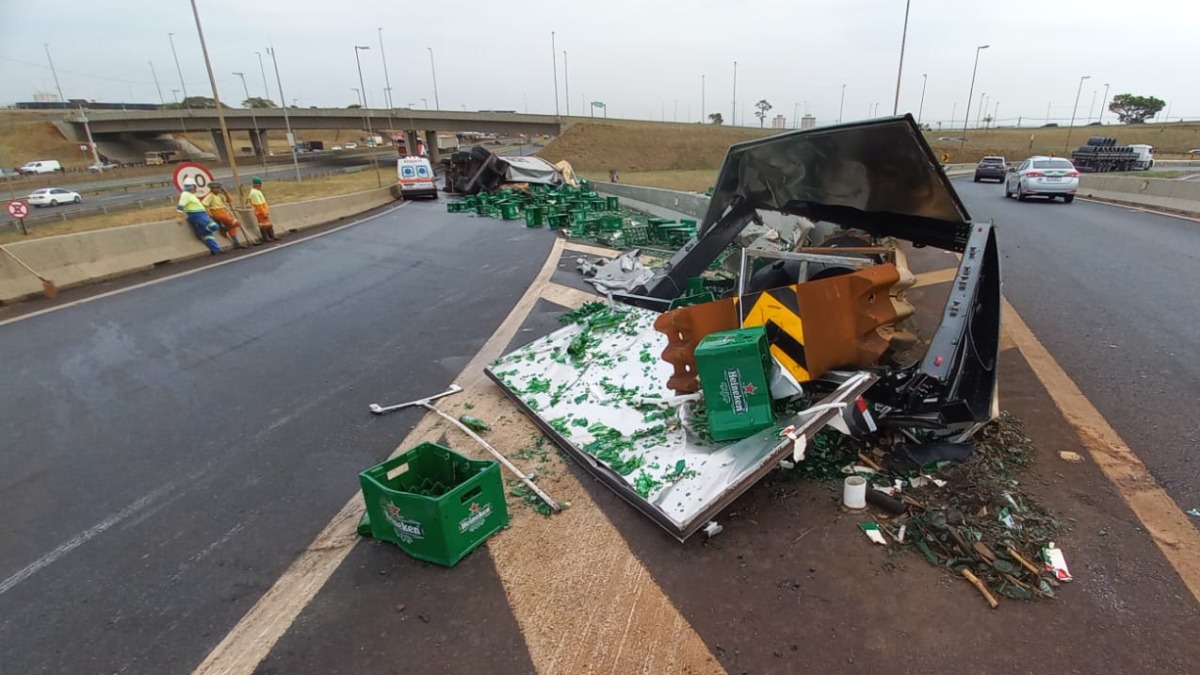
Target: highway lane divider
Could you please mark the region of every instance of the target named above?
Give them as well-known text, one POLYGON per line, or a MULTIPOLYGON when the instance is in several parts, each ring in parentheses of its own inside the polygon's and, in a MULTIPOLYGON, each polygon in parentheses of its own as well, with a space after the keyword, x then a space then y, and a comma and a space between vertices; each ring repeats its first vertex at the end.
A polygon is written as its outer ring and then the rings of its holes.
MULTIPOLYGON (((41 294, 44 284, 38 275, 49 280, 60 290, 117 277, 172 263, 209 255, 207 247, 195 238, 188 226, 169 220, 29 240, 5 245, 8 255, 0 256, 0 303, 12 302, 41 294)), ((324 198, 281 204, 272 207, 272 219, 288 232, 295 232, 336 221, 383 206, 400 198, 393 185, 382 188, 324 198)), ((253 216, 247 209, 238 213, 244 225, 253 222, 253 216)))
POLYGON ((1200 215, 1200 181, 1186 181, 1125 175, 1117 176, 1109 175, 1086 174, 1081 177, 1078 192, 1079 196, 1096 200, 1182 213, 1194 216, 1200 215))

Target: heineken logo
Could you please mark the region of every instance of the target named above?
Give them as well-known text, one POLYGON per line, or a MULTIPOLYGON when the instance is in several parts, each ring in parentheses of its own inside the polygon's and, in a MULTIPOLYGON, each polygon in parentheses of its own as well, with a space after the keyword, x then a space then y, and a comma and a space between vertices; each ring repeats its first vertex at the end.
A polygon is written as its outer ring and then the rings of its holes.
POLYGON ((748 407, 746 395, 754 393, 755 387, 751 384, 747 385, 743 385, 742 380, 742 375, 740 369, 734 368, 728 368, 725 373, 726 377, 726 381, 730 394, 730 404, 734 413, 741 414, 748 412, 748 407))
POLYGON ((470 507, 470 514, 459 522, 459 529, 460 533, 473 532, 481 527, 492 512, 492 507, 490 503, 480 504, 473 502, 470 507))
POLYGON ((387 500, 383 500, 384 513, 385 517, 395 530, 397 537, 406 542, 410 542, 417 539, 424 539, 423 527, 421 523, 403 518, 397 505, 387 500))

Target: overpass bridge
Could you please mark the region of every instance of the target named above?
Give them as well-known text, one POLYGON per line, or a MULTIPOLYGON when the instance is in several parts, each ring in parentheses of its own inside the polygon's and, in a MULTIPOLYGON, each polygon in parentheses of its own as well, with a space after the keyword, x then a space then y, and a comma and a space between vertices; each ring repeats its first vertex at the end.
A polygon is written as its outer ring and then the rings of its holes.
MULTIPOLYGON (((418 132, 423 131, 432 159, 436 152, 436 136, 438 132, 472 131, 485 133, 558 135, 572 120, 563 116, 494 112, 440 111, 401 109, 296 108, 286 110, 287 120, 283 109, 223 109, 229 132, 245 132, 249 134, 254 155, 259 157, 265 152, 267 133, 286 130, 288 122, 293 130, 369 129, 383 133, 405 132, 409 147, 415 147, 418 132)), ((216 109, 178 109, 145 111, 78 110, 66 113, 59 126, 76 141, 87 142, 89 128, 95 142, 116 142, 129 137, 147 138, 170 133, 209 132, 222 162, 228 160, 216 109)))

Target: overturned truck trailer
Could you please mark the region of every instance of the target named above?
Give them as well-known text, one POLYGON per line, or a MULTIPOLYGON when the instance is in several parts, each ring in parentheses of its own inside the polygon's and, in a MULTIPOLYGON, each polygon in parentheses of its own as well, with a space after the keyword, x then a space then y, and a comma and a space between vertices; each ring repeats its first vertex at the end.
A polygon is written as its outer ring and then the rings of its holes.
POLYGON ((808 442, 826 425, 852 435, 881 435, 893 439, 958 439, 995 414, 1001 297, 998 249, 991 222, 973 222, 910 115, 862 123, 798 131, 732 146, 725 160, 703 225, 651 278, 631 293, 613 296, 620 304, 582 315, 567 326, 504 356, 487 369, 490 377, 563 448, 618 494, 681 541, 704 527, 744 491, 783 462, 802 461, 808 442), (934 332, 916 346, 903 326, 911 309, 902 296, 913 280, 904 263, 901 243, 961 253, 961 262, 934 332), (838 235, 774 251, 737 245, 739 234, 771 213, 802 217, 838 235), (714 263, 723 258, 737 270, 736 286, 717 297, 699 290, 714 263), (762 335, 762 365, 753 357, 712 366, 713 348, 753 347, 754 336, 762 335), (715 440, 714 424, 732 420, 746 430, 730 440, 715 440), (747 426, 755 414, 767 416, 756 426, 747 426))
POLYGON ((498 156, 479 145, 468 151, 454 152, 446 161, 445 192, 470 195, 480 192, 489 192, 506 183, 546 184, 556 186, 562 184, 563 176, 556 166, 538 157, 526 156, 498 156))

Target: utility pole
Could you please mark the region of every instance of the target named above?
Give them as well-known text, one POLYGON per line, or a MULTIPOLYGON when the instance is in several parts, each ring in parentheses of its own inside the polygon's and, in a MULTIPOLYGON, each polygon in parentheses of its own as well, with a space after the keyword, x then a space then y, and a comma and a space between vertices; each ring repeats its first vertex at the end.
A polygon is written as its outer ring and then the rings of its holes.
POLYGON ((896 89, 894 102, 893 115, 898 114, 898 102, 900 90, 907 31, 907 27, 908 23, 911 0, 906 0, 906 7, 900 54, 896 89))
POLYGON ((976 129, 980 128, 982 122, 982 118, 984 110, 986 106, 985 102, 987 97, 986 93, 981 93, 981 100, 978 112, 977 113, 977 122, 976 129))
POLYGON ((975 82, 977 71, 979 57, 981 50, 991 47, 988 45, 982 45, 977 47, 973 69, 972 78, 967 103, 967 109, 964 116, 964 120, 963 135, 960 141, 960 150, 965 144, 967 127, 969 123, 969 112, 971 99, 973 98, 973 89, 975 82))
POLYGON ((57 76, 57 72, 52 59, 49 48, 48 43, 44 43, 44 46, 47 57, 53 76, 60 101, 65 105, 67 103, 57 76))
POLYGON ((1045 121, 1047 123, 1051 122, 1050 121, 1051 108, 1052 102, 1048 102, 1047 107, 1047 111, 1045 121))
POLYGON ((1068 151, 1069 147, 1070 137, 1075 119, 1075 116, 1083 83, 1086 79, 1090 79, 1090 76, 1081 76, 1077 90, 1077 95, 1072 112, 1071 121, 1068 127, 1066 138, 1064 145, 1064 154, 1068 151))
POLYGON ((1095 99, 1098 92, 1096 89, 1094 89, 1092 99, 1089 105, 1089 114, 1087 120, 1089 124, 1092 118, 1092 114, 1094 111, 1095 103, 1095 99))
POLYGON ((998 128, 998 112, 999 104, 998 100, 995 104, 994 113, 993 111, 991 126, 998 128))
POLYGON ((161 88, 156 73, 153 62, 149 60, 149 64, 158 94, 160 98, 160 104, 165 105, 165 100, 163 96, 161 88))
POLYGON ((226 122, 215 79, 205 41, 196 0, 191 0, 192 9, 205 63, 216 108, 218 119, 232 174, 233 181, 238 190, 239 198, 242 207, 245 207, 244 197, 241 188, 236 159, 232 142, 226 122))
POLYGON ((841 93, 841 98, 840 102, 839 107, 838 123, 841 123, 843 118, 844 104, 844 97, 847 84, 843 83, 841 93))
POLYGON ((923 103, 925 96, 927 81, 927 74, 923 74, 923 83, 918 115, 917 121, 919 126, 921 121, 923 112, 923 103))
POLYGON ((292 156, 297 182, 302 182, 295 145, 295 138, 290 123, 287 107, 285 103, 286 99, 282 86, 278 65, 276 53, 274 47, 269 47, 265 49, 272 58, 277 81, 281 104, 283 110, 287 137, 292 156))
POLYGON ((706 109, 706 76, 702 73, 701 80, 702 87, 701 108, 701 113, 700 120, 702 124, 705 122, 706 116, 705 117, 706 109))
POLYGON ((181 90, 183 94, 184 102, 189 97, 186 88, 186 84, 183 77, 176 50, 173 39, 173 33, 169 33, 169 39, 176 67, 177 67, 177 72, 181 82, 181 90))
POLYGON ((1105 83, 1104 85, 1105 89, 1098 120, 1102 124, 1102 122, 1108 98, 1109 84, 1105 83))
POLYGON ((563 50, 564 62, 564 86, 565 92, 566 114, 569 118, 570 115, 570 105, 569 82, 568 55, 567 50, 563 50))
POLYGON ((731 119, 731 126, 736 126, 736 106, 737 84, 737 61, 732 62, 734 67, 733 72, 733 97, 731 119))
POLYGON ((557 77, 557 62, 556 37, 555 31, 552 31, 551 35, 552 39, 552 61, 554 81, 555 115, 557 121, 560 115, 559 106, 558 84, 557 77))

